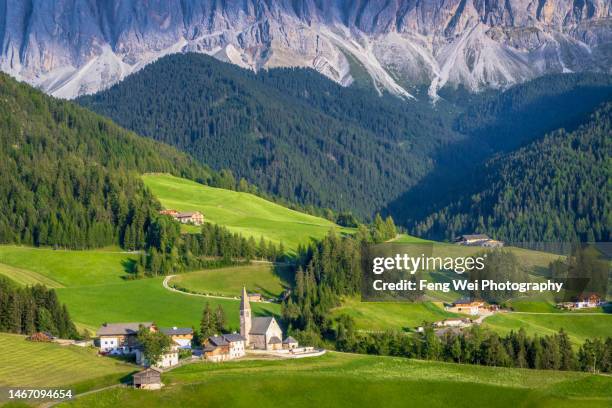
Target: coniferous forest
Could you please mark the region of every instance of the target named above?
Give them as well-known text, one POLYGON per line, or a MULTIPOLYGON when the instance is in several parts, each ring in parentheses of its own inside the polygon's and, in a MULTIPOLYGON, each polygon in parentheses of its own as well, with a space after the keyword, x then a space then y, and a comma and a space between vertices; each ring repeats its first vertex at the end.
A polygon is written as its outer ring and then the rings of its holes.
POLYGON ((77 338, 78 334, 75 326, 71 319, 66 306, 60 303, 54 290, 41 285, 19 287, 0 275, 0 332, 8 332, 22 334, 31 334, 37 332, 45 332, 61 338, 77 338))
POLYGON ((601 103, 612 99, 612 76, 600 74, 549 75, 499 92, 492 91, 474 95, 447 89, 434 107, 422 96, 415 100, 404 100, 356 86, 344 88, 309 69, 269 69, 256 73, 198 54, 167 56, 105 91, 78 99, 79 103, 112 118, 120 124, 141 134, 173 145, 216 169, 229 168, 235 175, 259 187, 262 192, 301 204, 353 213, 363 220, 371 219, 377 211, 392 215, 396 222, 418 235, 436 239, 450 239, 457 234, 486 231, 503 240, 543 240, 602 239, 606 237, 604 202, 591 186, 583 186, 577 197, 560 202, 558 197, 536 205, 536 197, 523 195, 522 175, 498 164, 498 159, 529 144, 558 129, 575 130, 601 103), (501 178, 516 202, 494 208, 490 202, 480 198, 479 192, 501 183, 501 178), (474 220, 466 221, 464 211, 454 203, 469 201, 472 195, 474 220), (508 224, 498 227, 501 212, 509 211, 508 224), (597 199, 593 204, 585 205, 584 200, 597 199))
POLYGON ((588 122, 571 132, 562 129, 548 134, 543 138, 516 151, 490 160, 479 171, 483 174, 482 190, 467 195, 427 217, 416 225, 414 232, 443 239, 451 239, 465 231, 480 231, 511 242, 584 242, 609 241, 612 228, 610 215, 612 211, 609 188, 611 174, 610 159, 612 152, 612 104, 608 103, 592 115, 588 122))
POLYGON ((0 92, 2 99, 0 106, 0 177, 3 181, 0 186, 0 242, 30 245, 46 245, 75 249, 127 244, 132 248, 142 248, 145 243, 145 234, 160 205, 145 188, 138 175, 143 172, 169 172, 199 181, 208 181, 212 173, 188 157, 169 147, 139 137, 118 127, 109 120, 70 103, 51 98, 28 86, 19 83, 0 73, 0 92))

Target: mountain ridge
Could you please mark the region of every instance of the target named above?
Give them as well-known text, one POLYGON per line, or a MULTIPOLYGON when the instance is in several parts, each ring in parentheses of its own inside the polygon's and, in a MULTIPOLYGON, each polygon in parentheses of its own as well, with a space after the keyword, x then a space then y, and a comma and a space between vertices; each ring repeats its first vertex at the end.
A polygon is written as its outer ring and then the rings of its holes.
POLYGON ((407 98, 414 96, 414 87, 427 86, 430 97, 436 99, 441 88, 460 85, 474 92, 487 88, 503 88, 549 73, 590 71, 611 72, 612 8, 607 0, 511 0, 500 2, 475 0, 389 1, 376 0, 296 1, 231 0, 220 3, 202 0, 173 0, 152 4, 143 0, 119 1, 28 1, 6 0, 0 4, 0 15, 6 16, 0 23, 0 69, 55 96, 70 98, 104 89, 164 55, 181 52, 201 52, 252 70, 286 66, 309 67, 343 85, 354 82, 349 59, 354 58, 363 65, 378 92, 389 92, 407 98))

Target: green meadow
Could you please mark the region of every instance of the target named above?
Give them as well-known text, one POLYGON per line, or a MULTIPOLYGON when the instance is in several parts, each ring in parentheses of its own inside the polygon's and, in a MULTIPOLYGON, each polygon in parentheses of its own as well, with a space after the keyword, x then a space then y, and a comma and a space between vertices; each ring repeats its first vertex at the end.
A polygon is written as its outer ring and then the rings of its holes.
POLYGON ((130 271, 133 263, 137 259, 137 255, 126 253, 118 249, 73 251, 67 250, 55 250, 48 248, 35 248, 22 246, 2 245, 0 249, 0 263, 12 268, 0 269, 0 273, 5 274, 18 282, 29 283, 42 283, 52 287, 67 287, 88 285, 111 282, 120 282, 130 271))
POLYGON ((299 244, 306 244, 312 240, 322 238, 331 228, 335 228, 339 231, 348 232, 352 230, 340 227, 325 219, 292 210, 249 193, 239 192, 206 186, 192 181, 168 175, 150 174, 142 176, 147 186, 159 200, 165 208, 183 211, 200 211, 204 216, 206 221, 222 225, 245 236, 252 236, 257 239, 263 237, 276 243, 282 242, 287 249, 296 249, 299 244))
POLYGON ((458 315, 444 311, 440 303, 426 302, 420 302, 416 303, 406 302, 362 302, 356 298, 344 298, 341 306, 333 310, 334 315, 346 314, 352 317, 355 321, 357 328, 361 330, 383 331, 386 330, 404 330, 408 329, 413 330, 416 326, 420 326, 424 321, 431 322, 442 320, 449 317, 459 316, 458 315))
MULTIPOLYGON (((93 329, 106 322, 154 321, 161 326, 181 326, 185 327, 198 326, 201 318, 203 307, 207 301, 214 308, 220 305, 225 311, 229 326, 232 330, 237 330, 239 326, 239 300, 208 298, 180 293, 172 292, 162 287, 163 277, 145 279, 106 284, 57 289, 59 299, 67 304, 73 320, 83 326, 93 329)), ((253 315, 264 314, 280 314, 280 308, 279 304, 261 303, 253 303, 253 315)))
POLYGON ((563 328, 568 334, 571 340, 577 344, 581 343, 588 338, 601 338, 612 337, 612 314, 599 313, 595 314, 577 313, 500 313, 489 317, 484 320, 483 325, 500 333, 506 333, 512 330, 516 331, 522 327, 529 334, 547 335, 552 334, 563 328))
POLYGON ((110 389, 74 400, 62 405, 77 407, 100 407, 111 406, 134 407, 219 406, 246 407, 260 406, 307 407, 453 407, 464 408, 483 407, 574 407, 578 406, 609 407, 612 402, 612 377, 581 373, 527 370, 440 363, 387 357, 329 353, 321 357, 298 360, 266 360, 237 361, 220 364, 193 364, 184 366, 163 374, 162 380, 166 385, 162 390, 153 392, 123 388, 110 389))
MULTIPOLYGON (((162 285, 163 277, 137 280, 126 280, 131 263, 136 259, 136 255, 113 250, 68 251, 14 246, 0 246, 0 274, 5 275, 17 283, 26 284, 42 283, 56 288, 59 299, 67 305, 72 318, 80 329, 84 328, 94 331, 104 322, 152 321, 163 326, 198 326, 203 308, 207 300, 215 309, 219 304, 226 312, 229 325, 234 329, 238 329, 238 300, 207 298, 168 291, 162 285)), ((253 305, 254 313, 280 314, 279 304, 259 303, 253 305)))
POLYGON ((0 387, 69 387, 81 391, 91 388, 117 383, 123 377, 136 370, 135 366, 109 358, 99 358, 95 349, 72 346, 63 346, 53 343, 41 343, 26 341, 24 336, 20 335, 0 333, 0 348, 3 352, 2 363, 0 367, 0 387))
POLYGON ((248 292, 261 293, 264 297, 275 298, 281 295, 284 290, 290 287, 293 277, 290 272, 290 268, 266 263, 254 263, 254 264, 184 273, 173 277, 168 284, 200 293, 228 296, 240 296, 243 286, 246 286, 248 292))

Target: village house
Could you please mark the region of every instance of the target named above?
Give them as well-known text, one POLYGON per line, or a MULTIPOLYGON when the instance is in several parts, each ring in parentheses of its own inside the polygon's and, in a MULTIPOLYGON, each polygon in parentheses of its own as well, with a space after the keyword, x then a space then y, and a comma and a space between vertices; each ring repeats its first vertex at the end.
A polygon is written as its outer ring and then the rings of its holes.
POLYGON ((282 330, 275 318, 270 316, 262 317, 252 317, 248 294, 245 287, 241 297, 240 312, 240 333, 245 339, 246 347, 255 349, 272 351, 283 349, 283 337, 282 330))
POLYGON ((185 328, 173 327, 171 328, 161 328, 160 331, 170 337, 171 341, 178 344, 179 348, 184 349, 191 349, 193 337, 193 328, 185 328))
POLYGON ((169 350, 168 350, 159 357, 158 361, 152 364, 145 358, 143 350, 140 346, 135 348, 134 349, 135 356, 137 364, 148 367, 151 366, 162 369, 169 368, 179 364, 179 344, 174 342, 173 342, 169 350))
POLYGON ((141 389, 152 390, 156 390, 160 389, 164 385, 161 381, 161 373, 158 369, 152 368, 148 368, 144 370, 137 373, 133 374, 132 379, 134 388, 141 389))
POLYGON ((261 302, 263 299, 261 294, 259 293, 248 293, 248 297, 250 302, 261 302))
POLYGON ((246 346, 244 337, 239 334, 234 333, 232 334, 226 334, 209 337, 205 342, 203 353, 205 359, 214 362, 218 362, 236 359, 244 356, 246 352, 245 348, 246 346))
POLYGON ((487 311, 486 307, 484 302, 466 299, 461 299, 449 305, 445 306, 445 310, 453 313, 457 313, 473 315, 477 315, 481 312, 487 311))
POLYGON ((135 350, 139 345, 137 337, 138 332, 141 327, 147 328, 153 332, 157 331, 155 324, 151 322, 141 322, 139 323, 105 323, 98 329, 97 334, 99 342, 99 352, 107 354, 130 354, 135 352, 135 350))
POLYGON ((488 235, 484 234, 470 234, 459 236, 454 242, 460 245, 471 246, 478 246, 492 248, 499 248, 504 246, 503 242, 491 239, 488 235))

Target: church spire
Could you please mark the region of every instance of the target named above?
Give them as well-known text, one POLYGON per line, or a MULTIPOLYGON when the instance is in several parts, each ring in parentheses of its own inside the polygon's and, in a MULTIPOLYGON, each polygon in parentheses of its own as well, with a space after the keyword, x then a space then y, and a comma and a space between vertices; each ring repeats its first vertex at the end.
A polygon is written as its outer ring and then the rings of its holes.
POLYGON ((248 309, 249 311, 250 309, 250 304, 248 296, 246 289, 247 288, 243 286, 243 289, 241 299, 240 310, 243 311, 248 309))
POLYGON ((248 346, 250 342, 250 338, 249 337, 251 329, 251 310, 248 295, 245 287, 243 287, 240 306, 240 333, 245 339, 245 345, 248 346))

